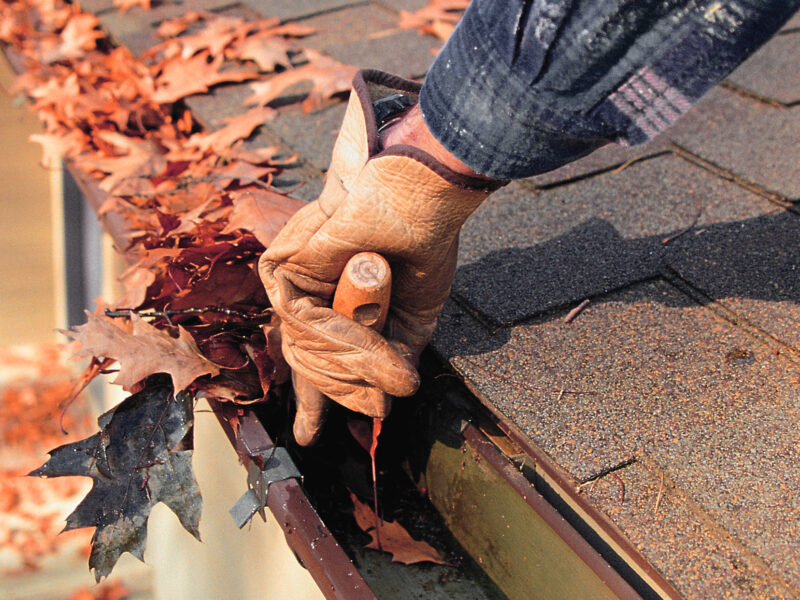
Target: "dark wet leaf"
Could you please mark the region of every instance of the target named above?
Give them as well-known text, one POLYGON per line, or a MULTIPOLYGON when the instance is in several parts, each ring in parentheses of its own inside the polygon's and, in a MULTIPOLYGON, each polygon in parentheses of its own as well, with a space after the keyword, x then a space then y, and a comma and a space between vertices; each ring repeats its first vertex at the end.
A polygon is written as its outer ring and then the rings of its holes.
POLYGON ((163 502, 177 515, 184 528, 199 539, 199 522, 202 502, 191 464, 191 445, 186 442, 190 437, 193 420, 191 395, 182 393, 175 397, 168 378, 158 376, 147 379, 143 390, 129 397, 115 408, 99 417, 100 431, 89 438, 51 450, 49 461, 30 475, 45 477, 77 475, 91 477, 94 481, 93 488, 67 519, 65 530, 95 526, 89 563, 97 581, 109 574, 122 554, 127 551, 143 561, 149 514, 155 503, 163 502))

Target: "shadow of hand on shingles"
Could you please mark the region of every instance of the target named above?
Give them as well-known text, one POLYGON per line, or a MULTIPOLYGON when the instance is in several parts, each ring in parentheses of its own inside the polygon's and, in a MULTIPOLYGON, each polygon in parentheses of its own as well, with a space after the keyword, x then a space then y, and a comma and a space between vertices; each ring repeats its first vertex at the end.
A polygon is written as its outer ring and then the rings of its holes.
MULTIPOLYGON (((590 297, 594 304, 604 301, 603 295, 638 282, 661 277, 668 268, 713 299, 750 298, 768 301, 800 301, 800 217, 786 211, 776 212, 745 220, 714 224, 634 239, 624 239, 610 222, 600 219, 587 220, 561 235, 530 247, 518 247, 491 251, 476 261, 459 267, 454 282, 453 291, 455 299, 483 317, 484 321, 497 327, 509 326, 535 317, 564 318, 558 309, 570 307, 590 297)), ((686 307, 695 302, 687 296, 660 294, 651 300, 674 303, 676 297, 686 297, 686 307)))

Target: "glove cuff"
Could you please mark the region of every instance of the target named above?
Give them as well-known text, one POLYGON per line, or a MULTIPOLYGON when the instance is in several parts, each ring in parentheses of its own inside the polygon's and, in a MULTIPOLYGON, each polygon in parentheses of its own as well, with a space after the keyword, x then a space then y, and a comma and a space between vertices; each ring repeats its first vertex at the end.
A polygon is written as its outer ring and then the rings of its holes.
POLYGON ((378 128, 373 107, 375 101, 399 93, 406 95, 416 104, 422 87, 420 83, 377 70, 359 70, 353 79, 353 86, 344 119, 334 149, 331 162, 331 169, 340 180, 345 189, 350 189, 369 160, 378 155, 403 156, 421 163, 453 185, 464 190, 481 191, 488 195, 506 183, 501 181, 489 181, 460 174, 443 165, 427 153, 413 146, 397 146, 381 151, 378 128))

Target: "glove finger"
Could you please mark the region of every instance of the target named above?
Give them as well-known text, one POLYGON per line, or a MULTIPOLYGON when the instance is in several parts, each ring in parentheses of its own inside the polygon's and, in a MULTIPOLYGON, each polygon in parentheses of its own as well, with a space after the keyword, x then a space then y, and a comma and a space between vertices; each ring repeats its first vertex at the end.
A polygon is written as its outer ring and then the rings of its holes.
POLYGON ((275 238, 266 251, 264 260, 279 263, 287 260, 301 252, 307 245, 309 241, 330 218, 330 217, 346 199, 347 194, 335 174, 329 173, 326 178, 325 187, 317 200, 310 203, 302 208, 293 215, 275 238))
POLYGON ((442 304, 428 309, 410 312, 399 307, 392 307, 387 318, 383 333, 392 346, 403 356, 413 364, 417 365, 418 357, 430 340, 434 332, 442 304))
POLYGON ((294 283, 304 285, 310 282, 303 278, 298 279, 295 273, 280 267, 275 272, 275 284, 270 294, 274 309, 281 319, 281 329, 285 355, 302 351, 316 356, 318 368, 325 376, 338 378, 351 383, 361 382, 381 389, 392 395, 404 396, 412 394, 418 386, 419 378, 413 366, 379 334, 341 315, 324 305, 324 300, 317 295, 308 295, 294 283))
MULTIPOLYGON (((358 331, 348 332, 348 336, 318 336, 321 328, 317 326, 312 336, 305 331, 295 334, 284 323, 283 336, 283 349, 285 358, 293 368, 298 368, 297 362, 303 360, 307 371, 317 371, 320 376, 353 385, 360 384, 378 388, 391 395, 406 396, 413 394, 419 386, 419 377, 412 363, 383 338, 367 328, 359 326, 358 331), (353 339, 362 334, 361 339, 353 339)), ((330 315, 326 328, 333 322, 341 323, 343 328, 355 328, 352 321, 328 309, 321 309, 330 315)), ((319 324, 320 319, 315 319, 316 323, 305 322, 312 327, 319 324)))
POLYGON ((293 429, 295 439, 300 446, 309 446, 315 444, 318 440, 322 430, 329 406, 330 400, 315 387, 304 377, 297 372, 293 371, 292 380, 296 404, 296 412, 293 429))
POLYGON ((285 350, 286 358, 293 366, 293 372, 321 394, 352 410, 371 417, 384 417, 388 415, 391 409, 392 397, 378 388, 357 380, 349 380, 338 373, 328 372, 320 368, 320 362, 318 356, 299 350, 295 347, 290 347, 285 350))

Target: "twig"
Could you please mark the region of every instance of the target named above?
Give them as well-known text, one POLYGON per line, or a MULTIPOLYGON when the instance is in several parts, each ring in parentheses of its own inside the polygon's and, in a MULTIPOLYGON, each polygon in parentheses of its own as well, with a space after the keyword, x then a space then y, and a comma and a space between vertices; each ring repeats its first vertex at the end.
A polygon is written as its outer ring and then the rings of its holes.
POLYGON ((210 312, 218 313, 241 318, 248 320, 256 320, 261 319, 272 313, 272 308, 265 308, 261 313, 253 314, 225 307, 217 306, 207 306, 202 308, 168 309, 161 311, 151 310, 147 309, 140 311, 131 308, 105 309, 105 315, 112 318, 125 318, 130 317, 132 313, 143 318, 150 318, 163 317, 169 319, 170 316, 195 314, 202 314, 210 312))
POLYGON ((237 180, 241 182, 250 183, 266 189, 270 189, 279 193, 271 185, 272 178, 272 173, 268 173, 268 182, 248 176, 232 174, 228 175, 220 174, 212 176, 198 177, 167 176, 155 175, 141 175, 121 180, 130 179, 140 179, 159 178, 163 180, 177 180, 175 189, 156 192, 146 192, 134 194, 117 195, 112 192, 115 198, 120 198, 126 196, 133 196, 141 198, 152 198, 160 196, 166 196, 183 192, 190 185, 197 183, 211 183, 224 180, 237 180))
POLYGON ((666 245, 684 235, 693 229, 697 223, 703 211, 703 206, 699 206, 696 214, 694 218, 690 224, 685 228, 676 233, 666 237, 661 240, 662 245, 666 245))
POLYGON ((625 496, 625 486, 622 480, 616 473, 612 471, 610 475, 614 477, 620 486, 620 504, 624 504, 625 496))
POLYGON ((647 158, 650 158, 647 156, 640 156, 629 159, 625 162, 611 171, 611 174, 617 174, 621 172, 630 166, 647 158))
POLYGON ((571 310, 565 317, 563 321, 566 325, 570 323, 590 304, 590 300, 588 298, 583 300, 580 304, 571 310))
POLYGON ((664 490, 664 474, 662 471, 661 477, 660 484, 655 503, 653 510, 654 515, 658 510, 663 496, 664 490))
POLYGON ((556 403, 560 402, 560 401, 563 397, 565 391, 565 387, 562 383, 562 386, 559 392, 558 396, 556 400, 556 403))

